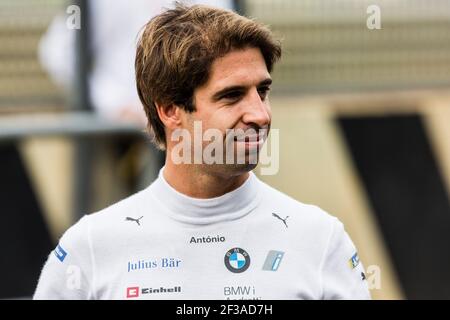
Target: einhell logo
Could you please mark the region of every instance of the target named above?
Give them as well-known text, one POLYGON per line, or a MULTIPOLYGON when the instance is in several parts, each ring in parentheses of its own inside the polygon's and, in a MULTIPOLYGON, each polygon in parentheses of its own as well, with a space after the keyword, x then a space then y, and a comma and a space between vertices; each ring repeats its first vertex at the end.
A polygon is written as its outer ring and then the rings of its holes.
POLYGON ((128 287, 127 290, 127 298, 134 298, 139 297, 139 287, 128 287))
POLYGON ((128 287, 126 292, 127 294, 127 298, 138 298, 140 293, 141 295, 148 294, 169 293, 181 293, 181 286, 174 286, 176 287, 172 287, 166 288, 168 287, 150 288, 129 287, 128 287))

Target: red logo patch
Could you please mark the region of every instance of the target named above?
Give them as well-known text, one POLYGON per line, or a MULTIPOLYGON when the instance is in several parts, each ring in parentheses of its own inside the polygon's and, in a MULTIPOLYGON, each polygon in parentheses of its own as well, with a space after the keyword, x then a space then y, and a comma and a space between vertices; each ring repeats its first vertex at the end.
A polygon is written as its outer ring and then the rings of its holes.
POLYGON ((134 298, 139 297, 139 287, 128 287, 127 290, 127 298, 134 298))

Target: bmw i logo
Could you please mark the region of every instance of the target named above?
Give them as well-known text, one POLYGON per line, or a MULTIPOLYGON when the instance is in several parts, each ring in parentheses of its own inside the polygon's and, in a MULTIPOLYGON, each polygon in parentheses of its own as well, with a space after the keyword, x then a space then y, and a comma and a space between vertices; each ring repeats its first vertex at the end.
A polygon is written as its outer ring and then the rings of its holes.
POLYGON ((241 273, 245 271, 249 268, 250 264, 250 257, 248 253, 244 250, 240 248, 235 248, 228 250, 224 258, 224 263, 228 270, 234 273, 241 273))

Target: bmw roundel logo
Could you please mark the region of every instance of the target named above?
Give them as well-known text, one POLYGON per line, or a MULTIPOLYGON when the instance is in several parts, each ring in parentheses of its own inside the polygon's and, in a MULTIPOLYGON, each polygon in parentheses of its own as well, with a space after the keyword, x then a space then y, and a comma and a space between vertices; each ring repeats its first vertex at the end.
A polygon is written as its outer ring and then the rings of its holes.
POLYGON ((250 264, 250 257, 248 253, 244 250, 240 248, 235 248, 228 250, 224 258, 224 263, 228 270, 234 273, 241 273, 245 271, 249 268, 250 264))

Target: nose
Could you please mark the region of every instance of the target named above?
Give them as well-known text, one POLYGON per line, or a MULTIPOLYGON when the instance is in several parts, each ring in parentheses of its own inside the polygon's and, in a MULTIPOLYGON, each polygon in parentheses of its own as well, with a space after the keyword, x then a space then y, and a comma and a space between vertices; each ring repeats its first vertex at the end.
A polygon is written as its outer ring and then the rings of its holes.
POLYGON ((271 121, 271 117, 270 106, 268 101, 263 101, 258 92, 256 88, 249 93, 248 99, 245 104, 245 112, 243 118, 243 122, 248 125, 256 125, 261 128, 268 127, 271 121))

